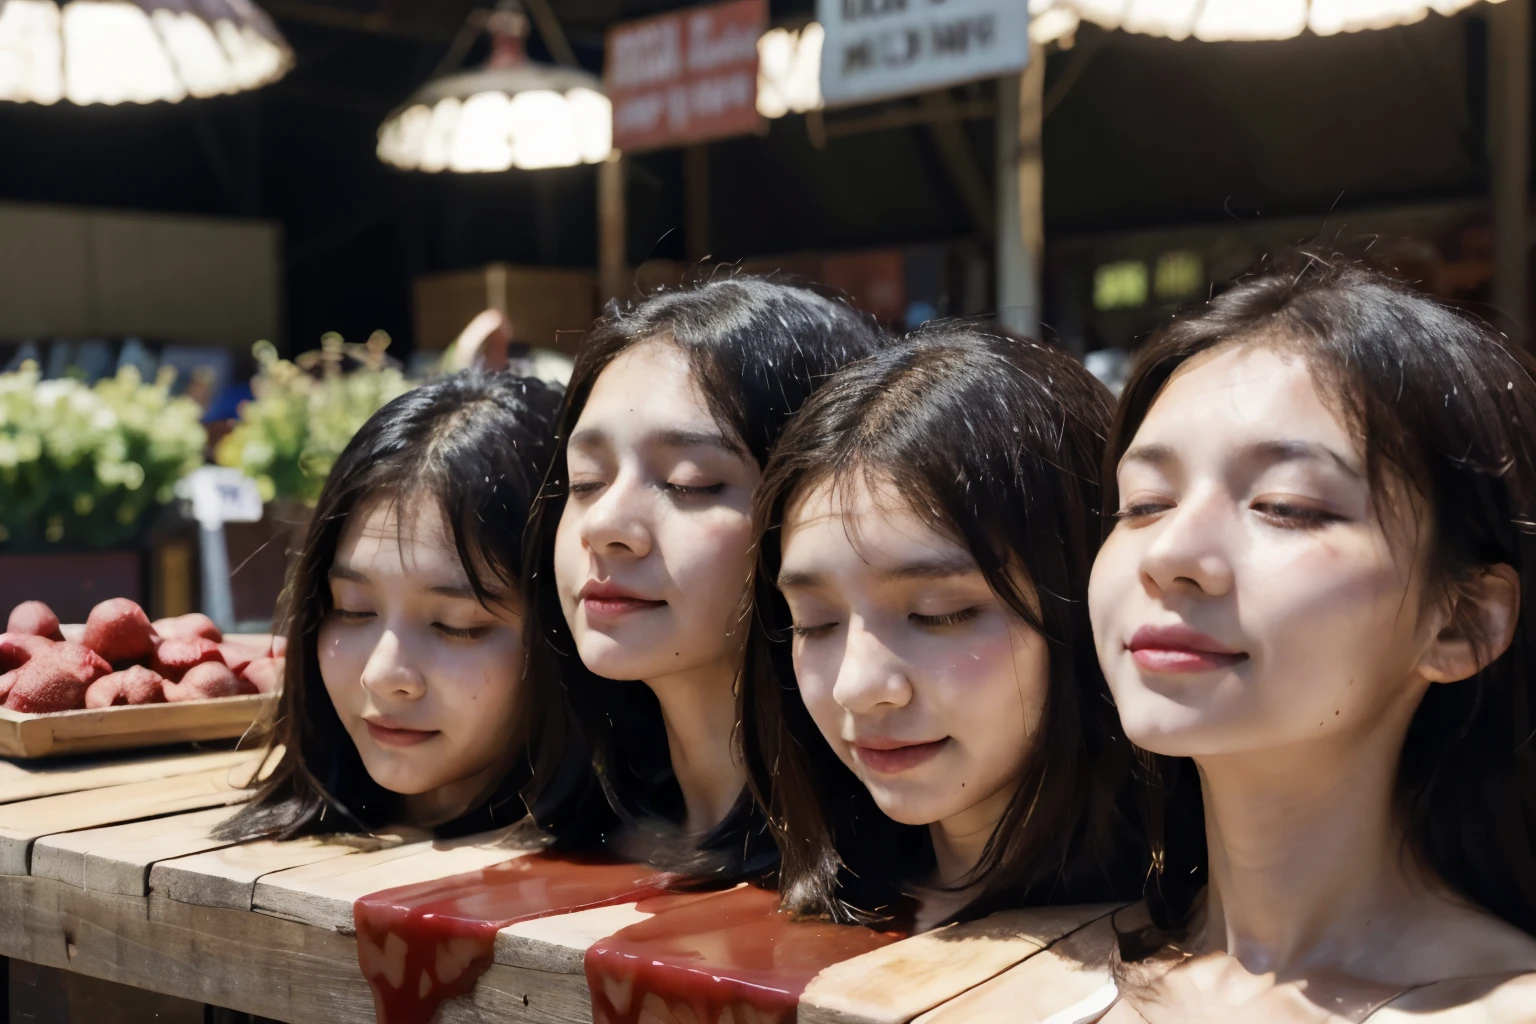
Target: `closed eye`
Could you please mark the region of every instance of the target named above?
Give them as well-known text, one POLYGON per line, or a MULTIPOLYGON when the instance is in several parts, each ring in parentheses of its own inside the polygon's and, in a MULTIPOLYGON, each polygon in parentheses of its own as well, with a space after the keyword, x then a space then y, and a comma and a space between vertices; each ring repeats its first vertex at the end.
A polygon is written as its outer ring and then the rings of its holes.
POLYGON ((941 628, 958 625, 976 618, 981 610, 975 606, 958 611, 942 615, 923 615, 915 613, 909 615, 909 620, 915 624, 927 628, 941 628))
POLYGON ((345 621, 361 621, 375 617, 375 613, 368 611, 363 611, 351 610, 338 607, 332 609, 332 613, 335 617, 345 621))
POLYGON ((1145 518, 1165 511, 1173 507, 1170 502, 1135 502, 1125 506, 1115 512, 1114 517, 1118 520, 1133 520, 1145 518))
POLYGON ((453 627, 439 622, 434 622, 431 627, 446 636, 458 639, 471 640, 478 640, 489 634, 493 627, 485 626, 462 628, 453 627))
POLYGON ((1326 510, 1283 501, 1255 501, 1250 507, 1264 516, 1281 524, 1303 528, 1314 528, 1336 522, 1344 521, 1345 517, 1326 510))
POLYGON ((792 632, 796 638, 813 638, 828 635, 839 623, 833 622, 814 625, 806 625, 796 624, 792 626, 792 632))
POLYGON ((664 485, 665 490, 672 495, 679 497, 692 497, 721 494, 725 487, 724 482, 708 485, 689 485, 675 484, 669 482, 664 485))
POLYGON ((573 481, 568 485, 568 490, 571 495, 580 496, 584 496, 595 492, 600 489, 604 484, 600 481, 573 481))

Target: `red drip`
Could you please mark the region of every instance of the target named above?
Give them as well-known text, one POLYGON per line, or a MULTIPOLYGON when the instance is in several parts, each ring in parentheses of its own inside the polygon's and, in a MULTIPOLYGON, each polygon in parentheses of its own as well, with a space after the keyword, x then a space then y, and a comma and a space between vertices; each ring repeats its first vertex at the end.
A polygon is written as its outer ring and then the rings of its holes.
POLYGON ((442 1001, 472 992, 477 980, 491 967, 496 932, 516 922, 652 897, 661 892, 649 867, 590 857, 580 858, 534 854, 478 871, 372 893, 354 902, 354 916, 361 969, 374 994, 379 1024, 428 1024, 442 1001))
POLYGON ((799 995, 822 969, 898 940, 902 935, 859 927, 793 920, 779 910, 777 893, 743 886, 729 891, 700 895, 658 897, 642 902, 639 908, 657 916, 627 927, 587 949, 585 964, 595 1024, 787 1024, 795 1020, 799 995))

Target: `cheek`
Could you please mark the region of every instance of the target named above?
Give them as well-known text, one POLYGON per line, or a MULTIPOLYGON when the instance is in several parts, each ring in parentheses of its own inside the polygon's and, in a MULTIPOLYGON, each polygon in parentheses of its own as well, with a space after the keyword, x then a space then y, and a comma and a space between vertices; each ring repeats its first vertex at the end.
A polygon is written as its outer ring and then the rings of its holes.
POLYGON ((794 642, 794 670, 799 696, 820 731, 839 756, 848 759, 840 736, 842 725, 843 713, 834 696, 834 688, 841 659, 841 645, 826 639, 810 642, 797 638, 794 642))
POLYGON ((317 657, 322 680, 333 703, 339 711, 347 709, 362 693, 360 682, 372 648, 371 638, 365 630, 327 623, 322 625, 317 636, 317 657))
POLYGON ((576 514, 568 503, 558 524, 555 538, 553 559, 557 586, 563 602, 567 600, 567 594, 580 586, 585 580, 586 564, 580 538, 578 525, 575 521, 576 514))
POLYGON ((677 596, 673 602, 683 604, 689 617, 718 619, 734 615, 745 588, 750 566, 751 527, 748 519, 738 512, 721 510, 721 515, 708 517, 704 522, 680 519, 668 524, 664 532, 657 532, 671 586, 677 596))
POLYGON ((1273 548, 1257 551, 1244 568, 1244 603, 1240 613, 1246 630, 1260 641, 1266 660, 1277 666, 1287 663, 1332 664, 1340 667, 1363 660, 1380 663, 1410 649, 1404 631, 1411 633, 1416 623, 1418 599, 1388 553, 1366 544, 1316 543, 1291 549, 1273 548))
POLYGON ((1023 627, 976 639, 970 646, 962 671, 947 675, 937 689, 936 703, 942 707, 952 736, 985 767, 1004 773, 1011 772, 1029 755, 1030 738, 1038 726, 1049 682, 1049 660, 1045 641, 1023 627))
POLYGON ((1108 635, 1121 599, 1139 591, 1138 585, 1140 550, 1124 532, 1113 532, 1104 542, 1092 566, 1088 595, 1089 612, 1095 638, 1102 645, 1108 635))
POLYGON ((515 636, 507 636, 499 642, 486 644, 439 658, 428 681, 428 692, 436 701, 444 718, 443 729, 456 733, 459 743, 475 747, 504 740, 516 708, 522 661, 521 644, 515 636))

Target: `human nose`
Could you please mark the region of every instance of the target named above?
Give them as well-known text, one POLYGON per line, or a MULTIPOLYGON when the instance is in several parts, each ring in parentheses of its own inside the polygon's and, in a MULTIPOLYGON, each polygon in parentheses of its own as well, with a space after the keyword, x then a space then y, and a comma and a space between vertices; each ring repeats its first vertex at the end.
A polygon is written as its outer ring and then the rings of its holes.
POLYGON ((1190 494, 1176 506, 1164 513, 1143 556, 1141 569, 1143 578, 1164 594, 1188 593, 1212 597, 1224 596, 1234 588, 1234 572, 1226 548, 1226 504, 1218 493, 1212 492, 1190 494))
POLYGON ((580 534, 585 545, 598 554, 627 553, 636 558, 646 557, 652 546, 652 537, 645 515, 645 503, 641 483, 633 473, 621 471, 596 499, 585 507, 581 514, 580 534))
POLYGON ((392 628, 386 628, 381 634, 364 667, 361 681, 364 688, 377 697, 412 700, 421 698, 426 692, 425 678, 416 666, 398 632, 392 628))
POLYGON ((833 690, 833 698, 838 705, 855 714, 869 713, 882 708, 898 708, 906 706, 912 698, 913 692, 906 663, 873 633, 855 622, 851 623, 842 661, 833 690))

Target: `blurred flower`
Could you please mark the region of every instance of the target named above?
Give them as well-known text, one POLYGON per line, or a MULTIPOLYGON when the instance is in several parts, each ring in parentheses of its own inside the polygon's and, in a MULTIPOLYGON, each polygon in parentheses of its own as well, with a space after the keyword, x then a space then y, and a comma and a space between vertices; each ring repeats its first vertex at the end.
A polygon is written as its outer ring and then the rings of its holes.
POLYGON ((291 499, 313 506, 327 477, 344 447, 372 414, 413 386, 384 357, 390 338, 383 332, 375 332, 364 345, 349 344, 333 331, 322 338, 321 349, 304 353, 290 361, 281 359, 270 342, 260 342, 252 349, 260 369, 252 385, 254 398, 241 406, 238 424, 219 442, 214 456, 221 465, 237 468, 256 481, 263 500, 291 499))
POLYGON ((35 364, 27 363, 17 372, 0 374, 0 544, 15 548, 63 547, 106 548, 133 542, 157 507, 170 500, 173 483, 201 464, 206 437, 195 401, 171 396, 172 375, 147 385, 131 365, 92 386, 71 379, 41 380, 35 364))

